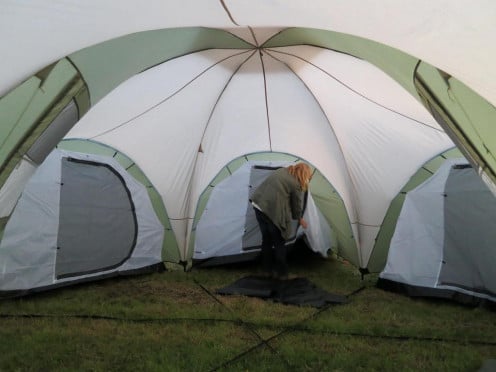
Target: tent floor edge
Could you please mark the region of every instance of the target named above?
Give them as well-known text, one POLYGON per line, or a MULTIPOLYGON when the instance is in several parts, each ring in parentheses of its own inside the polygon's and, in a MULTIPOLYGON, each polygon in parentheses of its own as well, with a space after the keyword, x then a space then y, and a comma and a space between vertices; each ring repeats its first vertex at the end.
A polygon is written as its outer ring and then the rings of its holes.
POLYGON ((384 290, 405 295, 414 298, 435 299, 454 302, 469 307, 486 307, 496 312, 496 303, 490 300, 448 289, 434 288, 412 285, 382 278, 379 278, 376 283, 376 287, 384 290))
POLYGON ((0 291, 0 301, 12 299, 39 294, 55 289, 56 289, 84 284, 88 284, 95 283, 102 280, 113 278, 135 276, 139 275, 163 272, 167 270, 163 262, 159 262, 145 267, 123 271, 117 271, 110 273, 82 278, 74 280, 51 284, 46 286, 28 289, 16 290, 10 290, 0 291))

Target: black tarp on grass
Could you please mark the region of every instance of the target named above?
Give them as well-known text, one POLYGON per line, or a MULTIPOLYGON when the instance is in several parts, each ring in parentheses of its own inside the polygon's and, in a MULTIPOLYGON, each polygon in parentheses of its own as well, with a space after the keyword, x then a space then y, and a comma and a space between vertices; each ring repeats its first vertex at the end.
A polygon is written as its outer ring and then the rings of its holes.
POLYGON ((242 295, 261 298, 263 299, 290 305, 309 306, 320 308, 330 304, 340 304, 348 302, 346 296, 330 293, 318 287, 306 278, 298 278, 287 280, 281 280, 251 275, 244 277, 227 286, 217 290, 216 293, 222 295, 242 295))

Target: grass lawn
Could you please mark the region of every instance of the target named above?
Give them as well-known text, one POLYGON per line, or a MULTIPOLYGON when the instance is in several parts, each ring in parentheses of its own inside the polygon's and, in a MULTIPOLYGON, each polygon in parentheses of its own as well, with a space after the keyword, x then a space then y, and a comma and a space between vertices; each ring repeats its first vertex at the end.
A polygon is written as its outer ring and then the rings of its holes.
POLYGON ((478 371, 486 360, 496 358, 496 311, 483 307, 468 307, 445 301, 410 298, 375 288, 376 276, 368 275, 363 280, 354 267, 338 259, 323 259, 301 252, 291 258, 291 273, 306 277, 320 287, 337 294, 350 295, 348 303, 320 309, 285 305, 250 297, 215 295, 215 290, 259 269, 256 263, 194 270, 190 272, 176 271, 110 279, 58 289, 18 299, 0 301, 0 371, 278 371, 478 371))

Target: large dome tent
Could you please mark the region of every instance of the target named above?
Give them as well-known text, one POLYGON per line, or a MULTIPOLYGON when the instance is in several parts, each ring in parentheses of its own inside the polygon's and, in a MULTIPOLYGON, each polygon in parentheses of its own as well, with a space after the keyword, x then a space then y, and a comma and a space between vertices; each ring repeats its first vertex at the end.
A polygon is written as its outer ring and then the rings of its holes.
POLYGON ((365 267, 383 218, 391 200, 411 176, 426 161, 453 146, 448 137, 423 107, 391 78, 369 63, 358 58, 326 49, 302 45, 268 49, 261 53, 256 48, 240 49, 210 49, 180 56, 150 68, 125 81, 99 101, 65 137, 87 139, 102 142, 125 153, 141 167, 160 192, 169 215, 180 246, 184 247, 183 261, 189 259, 186 252, 198 198, 219 170, 233 159, 254 152, 286 152, 312 163, 335 188, 344 201, 358 249, 356 258, 346 257, 358 266, 365 267), (157 159, 164 159, 158 167, 157 159))
POLYGON ((343 204, 355 249, 340 252, 363 270, 372 269, 369 264, 374 256, 376 241, 391 203, 408 181, 426 162, 452 147, 454 141, 490 184, 493 174, 491 120, 494 116, 494 72, 483 62, 495 54, 489 47, 495 6, 487 2, 478 8, 469 3, 386 2, 379 7, 375 2, 317 2, 309 6, 294 0, 283 5, 224 1, 200 2, 191 1, 178 7, 173 3, 149 1, 140 4, 129 22, 131 2, 51 3, 44 8, 8 2, 0 24, 10 30, 1 37, 14 51, 0 62, 0 114, 4 141, 0 153, 0 211, 7 220, 26 179, 68 130, 67 139, 78 139, 83 145, 97 142, 115 149, 132 159, 152 182, 162 200, 183 262, 191 259, 195 215, 200 211, 199 201, 212 182, 233 159, 260 153, 285 153, 311 163, 334 190, 343 204), (475 21, 478 27, 463 27, 475 21))

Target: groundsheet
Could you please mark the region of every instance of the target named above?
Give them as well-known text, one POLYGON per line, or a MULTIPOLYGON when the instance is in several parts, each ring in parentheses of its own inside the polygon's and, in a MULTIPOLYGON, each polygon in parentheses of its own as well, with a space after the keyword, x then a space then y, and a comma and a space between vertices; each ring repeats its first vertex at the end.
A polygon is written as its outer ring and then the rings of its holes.
POLYGON ((247 276, 237 280, 233 283, 216 291, 217 294, 226 295, 242 295, 255 297, 291 305, 310 306, 319 308, 331 304, 342 304, 348 301, 346 296, 330 293, 318 287, 306 278, 297 278, 286 280, 281 280, 256 276, 247 276))

